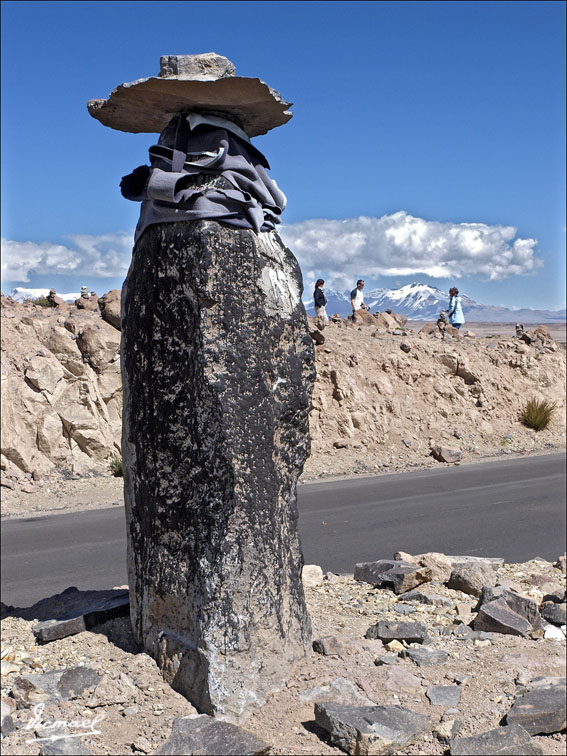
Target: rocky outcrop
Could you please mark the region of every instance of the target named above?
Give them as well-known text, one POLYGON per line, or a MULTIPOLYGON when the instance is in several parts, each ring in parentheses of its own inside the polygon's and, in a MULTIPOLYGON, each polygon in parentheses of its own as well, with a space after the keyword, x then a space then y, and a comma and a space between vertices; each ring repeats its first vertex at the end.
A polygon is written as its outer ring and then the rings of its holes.
POLYGON ((258 234, 209 221, 158 224, 148 227, 138 243, 122 294, 122 361, 124 392, 123 462, 129 539, 128 560, 134 634, 145 649, 156 658, 166 680, 203 712, 238 722, 285 683, 291 665, 311 652, 311 632, 301 582, 301 555, 297 531, 296 482, 309 452, 308 415, 314 378, 313 349, 301 300, 302 280, 296 260, 274 232, 258 234))
MULTIPOLYGON (((312 452, 305 468, 305 476, 362 473, 464 462, 471 458, 565 447, 565 351, 563 346, 546 338, 546 328, 536 329, 545 341, 535 338, 530 346, 513 337, 442 340, 405 329, 400 339, 399 325, 389 331, 375 325, 355 325, 335 315, 323 332, 310 317, 310 331, 323 343, 315 345, 317 375, 310 418, 312 452), (539 434, 519 423, 519 412, 531 396, 541 396, 558 404, 551 425, 539 434), (432 454, 432 449, 440 449, 439 462, 432 454), (410 347, 409 353, 400 348, 403 343, 410 347)), ((108 469, 108 461, 119 454, 122 397, 117 353, 119 340, 119 291, 113 290, 100 297, 95 311, 78 310, 75 305, 53 308, 21 304, 2 296, 2 341, 3 455, 4 485, 34 489, 33 473, 37 479, 52 473, 108 469), (81 428, 64 424, 59 414, 60 407, 89 427, 81 428), (56 386, 56 401, 47 388, 56 386), (37 382, 50 382, 38 390, 37 382)))
POLYGON ((67 311, 41 307, 27 307, 3 302, 2 317, 2 468, 8 474, 21 479, 23 474, 38 479, 56 469, 80 472, 96 467, 120 453, 122 398, 119 358, 120 333, 101 318, 99 312, 86 312, 72 308, 67 311))

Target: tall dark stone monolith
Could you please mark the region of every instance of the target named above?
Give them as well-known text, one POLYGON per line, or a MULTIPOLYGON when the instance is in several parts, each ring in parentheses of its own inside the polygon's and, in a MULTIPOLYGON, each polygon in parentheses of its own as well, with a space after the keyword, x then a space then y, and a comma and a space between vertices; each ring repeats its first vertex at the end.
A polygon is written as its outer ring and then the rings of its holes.
POLYGON ((296 482, 309 452, 308 416, 315 373, 312 343, 301 299, 302 281, 298 263, 274 231, 258 233, 209 220, 152 224, 137 242, 122 297, 122 361, 124 396, 123 457, 128 534, 128 560, 133 626, 137 639, 157 661, 167 681, 204 712, 234 721, 242 719, 285 683, 292 665, 311 651, 310 625, 301 582, 302 559, 297 530, 296 482))

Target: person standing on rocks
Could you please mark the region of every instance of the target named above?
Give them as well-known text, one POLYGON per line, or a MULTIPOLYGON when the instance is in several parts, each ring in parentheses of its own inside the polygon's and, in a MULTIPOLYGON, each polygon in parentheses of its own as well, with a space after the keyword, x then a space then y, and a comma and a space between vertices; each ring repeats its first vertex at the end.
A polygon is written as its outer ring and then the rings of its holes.
POLYGON ((357 318, 356 317, 356 312, 359 310, 369 310, 370 308, 364 303, 364 299, 363 290, 365 284, 364 280, 359 279, 356 284, 356 288, 351 291, 351 303, 353 314, 353 319, 357 318))
POLYGON ((323 291, 324 281, 323 279, 318 279, 315 285, 314 295, 315 311, 316 317, 321 317, 325 325, 328 325, 329 319, 326 310, 327 299, 323 291))
POLYGON ((447 316, 451 325, 458 330, 465 321, 465 320, 462 308, 461 298, 458 289, 455 287, 451 287, 449 291, 450 301, 447 316))

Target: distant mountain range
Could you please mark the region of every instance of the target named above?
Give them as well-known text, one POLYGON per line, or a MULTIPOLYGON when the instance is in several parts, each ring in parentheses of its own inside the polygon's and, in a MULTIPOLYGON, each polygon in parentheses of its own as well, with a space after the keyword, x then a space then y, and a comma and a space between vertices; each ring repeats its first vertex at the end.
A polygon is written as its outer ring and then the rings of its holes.
MULTIPOLYGON (((389 309, 412 320, 432 320, 438 318, 440 310, 448 308, 449 298, 447 293, 429 285, 413 283, 397 289, 377 289, 370 291, 364 291, 364 299, 373 312, 389 309)), ((480 304, 465 295, 461 295, 463 309, 466 321, 477 322, 504 323, 513 322, 529 323, 562 322, 566 321, 566 310, 553 311, 547 310, 538 310, 526 308, 514 310, 505 307, 480 304)), ((326 309, 329 315, 337 313, 344 317, 351 313, 350 291, 341 292, 330 289, 324 289, 328 301, 326 309)), ((308 314, 314 315, 313 297, 304 297, 303 301, 308 314)))
MULTIPOLYGON (((372 312, 389 310, 406 316, 412 320, 432 320, 437 318, 441 309, 447 308, 449 300, 447 293, 429 285, 414 283, 396 289, 377 289, 370 291, 364 291, 365 302, 370 306, 372 312)), ((549 323, 564 322, 566 318, 566 310, 551 311, 525 308, 514 310, 500 306, 483 305, 462 294, 462 302, 465 319, 472 322, 507 323, 549 323)), ((337 313, 344 317, 351 314, 350 290, 341 292, 331 289, 324 289, 328 302, 326 310, 329 315, 337 313)), ((30 289, 19 287, 10 291, 10 296, 19 301, 47 296, 49 289, 30 289)), ((314 315, 313 296, 304 296, 303 301, 308 314, 314 315)), ((57 294, 67 301, 72 302, 81 295, 77 293, 57 294)))

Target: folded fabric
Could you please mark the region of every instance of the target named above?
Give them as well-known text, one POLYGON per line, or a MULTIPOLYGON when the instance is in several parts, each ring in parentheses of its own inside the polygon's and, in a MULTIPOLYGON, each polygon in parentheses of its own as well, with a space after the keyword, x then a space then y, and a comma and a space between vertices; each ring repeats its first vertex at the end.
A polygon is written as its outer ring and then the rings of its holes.
POLYGON ((142 166, 123 178, 121 184, 121 192, 127 199, 143 202, 135 235, 136 242, 148 226, 155 223, 203 219, 216 219, 238 227, 252 229, 256 232, 272 230, 281 221, 280 217, 286 205, 286 197, 267 173, 269 165, 262 153, 253 146, 238 126, 225 119, 198 114, 175 116, 161 134, 158 144, 150 149, 150 168, 142 166))

